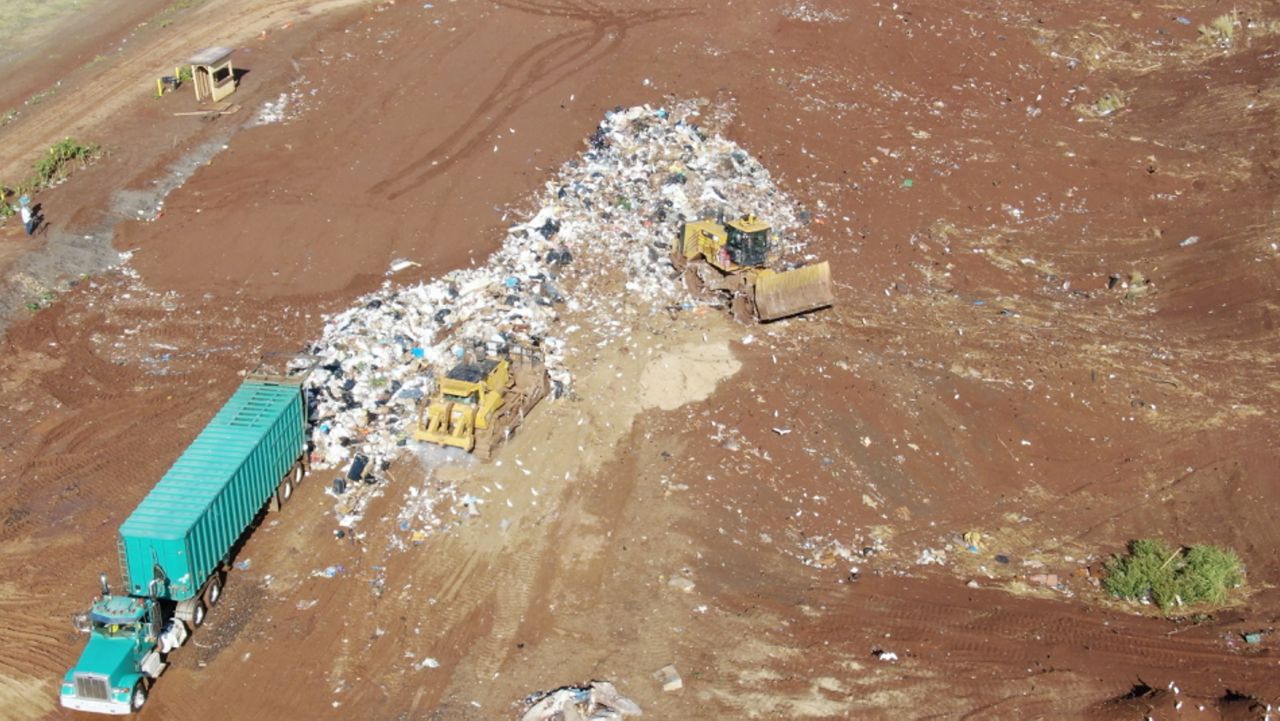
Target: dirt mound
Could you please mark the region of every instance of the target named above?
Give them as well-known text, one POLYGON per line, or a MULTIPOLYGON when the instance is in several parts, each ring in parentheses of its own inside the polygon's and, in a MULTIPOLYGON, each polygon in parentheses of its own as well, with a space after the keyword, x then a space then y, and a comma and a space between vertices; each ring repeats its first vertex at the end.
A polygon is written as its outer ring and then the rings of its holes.
POLYGON ((640 376, 641 407, 674 410, 685 404, 703 401, 714 392, 719 382, 737 372, 742 366, 734 357, 727 342, 690 344, 667 350, 646 364, 640 376))

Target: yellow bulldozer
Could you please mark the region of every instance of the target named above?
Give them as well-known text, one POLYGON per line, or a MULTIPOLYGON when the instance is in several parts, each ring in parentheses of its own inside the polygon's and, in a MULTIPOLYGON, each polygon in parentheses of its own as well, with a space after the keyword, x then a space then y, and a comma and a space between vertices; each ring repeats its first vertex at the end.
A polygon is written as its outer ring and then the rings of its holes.
POLYGON ((490 458, 495 448, 514 433, 530 410, 549 392, 549 379, 541 356, 525 352, 501 358, 487 358, 460 362, 438 379, 436 392, 429 402, 421 407, 413 434, 414 440, 461 448, 484 460, 490 458))
POLYGON ((770 321, 826 307, 833 303, 829 264, 825 262, 784 271, 776 271, 768 267, 774 257, 770 225, 753 215, 745 215, 740 218, 723 223, 713 220, 687 222, 673 244, 673 261, 677 268, 683 269, 686 287, 693 292, 711 291, 730 295, 733 316, 740 321, 770 321))

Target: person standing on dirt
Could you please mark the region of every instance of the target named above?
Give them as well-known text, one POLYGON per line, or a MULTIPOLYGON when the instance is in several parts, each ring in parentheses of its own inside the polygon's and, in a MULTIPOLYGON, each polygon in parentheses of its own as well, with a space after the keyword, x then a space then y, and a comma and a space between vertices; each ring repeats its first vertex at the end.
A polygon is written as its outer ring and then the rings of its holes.
POLYGON ((27 236, 32 236, 40 220, 38 216, 33 210, 30 204, 29 196, 23 195, 19 200, 21 220, 24 226, 25 230, 27 236))

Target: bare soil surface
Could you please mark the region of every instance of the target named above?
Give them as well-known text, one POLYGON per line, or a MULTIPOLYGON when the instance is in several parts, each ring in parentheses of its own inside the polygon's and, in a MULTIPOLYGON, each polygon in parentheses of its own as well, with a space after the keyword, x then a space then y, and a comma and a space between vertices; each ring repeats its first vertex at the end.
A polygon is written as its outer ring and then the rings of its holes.
POLYGON ((30 241, 12 221, 0 228, 4 274, 42 309, 13 308, 0 359, 5 408, 0 417, 0 718, 61 718, 56 683, 83 647, 67 620, 91 601, 99 571, 115 568, 115 530, 264 352, 302 349, 402 257, 421 263, 392 281, 433 277, 484 258, 557 167, 574 157, 608 108, 700 96, 736 110, 730 131, 811 214, 812 253, 832 262, 839 302, 830 310, 766 326, 744 326, 706 309, 662 314, 573 360, 574 396, 540 406, 491 463, 405 453, 353 532, 339 539, 327 471, 316 470, 283 512, 266 516, 241 549, 221 603, 155 687, 143 718, 518 719, 526 695, 592 679, 610 680, 654 718, 1263 718, 1280 699, 1277 382, 1280 257, 1280 16, 1272 5, 1241 6, 1229 42, 1206 41, 1197 29, 1225 11, 1219 3, 1150 6, 1008 0, 904 3, 522 0, 365 3, 211 0, 174 13, 169 24, 49 37, 93 58, 133 37, 89 72, 68 61, 60 90, 0 129, 3 173, 71 131, 112 151, 59 187, 38 194, 52 227, 30 241), (1134 537, 1233 547, 1246 563, 1248 583, 1228 605, 1166 619, 1151 607, 1110 600, 1097 586, 1102 562, 1134 537), (147 83, 190 49, 229 43, 246 69, 234 114, 204 121, 187 94, 150 99, 147 83), (456 507, 438 532, 415 538, 396 521, 403 506, 446 481, 485 499, 475 515, 456 507), (66 239, 88 236, 128 257, 74 261, 66 239), (665 693, 652 673, 673 663, 685 687, 665 693), (260 108, 283 98, 283 122, 256 124, 260 108), (984 534, 977 552, 960 541, 968 530, 984 534), (48 271, 21 275, 43 252, 48 271))

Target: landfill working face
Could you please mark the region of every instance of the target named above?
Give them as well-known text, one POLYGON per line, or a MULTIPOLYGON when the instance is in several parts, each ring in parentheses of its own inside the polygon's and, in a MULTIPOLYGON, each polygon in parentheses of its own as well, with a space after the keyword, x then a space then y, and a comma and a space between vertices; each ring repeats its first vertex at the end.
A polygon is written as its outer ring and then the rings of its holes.
POLYGON ((335 467, 360 452, 377 464, 392 457, 408 440, 421 400, 431 395, 434 376, 481 348, 538 348, 558 396, 573 387, 566 357, 584 349, 569 346, 575 337, 599 346, 625 335, 637 317, 689 307, 701 302, 687 293, 667 251, 684 220, 733 217, 750 212, 770 220, 783 253, 799 254, 804 244, 789 235, 797 225, 797 205, 776 186, 765 167, 735 143, 711 130, 728 120, 728 110, 690 99, 662 108, 640 106, 608 112, 580 155, 565 164, 532 202, 539 210, 525 221, 511 226, 502 247, 481 266, 457 270, 430 282, 399 286, 387 280, 381 289, 361 298, 356 306, 328 319, 322 338, 311 349, 321 363, 309 380, 318 400, 312 417, 315 465, 335 467))

